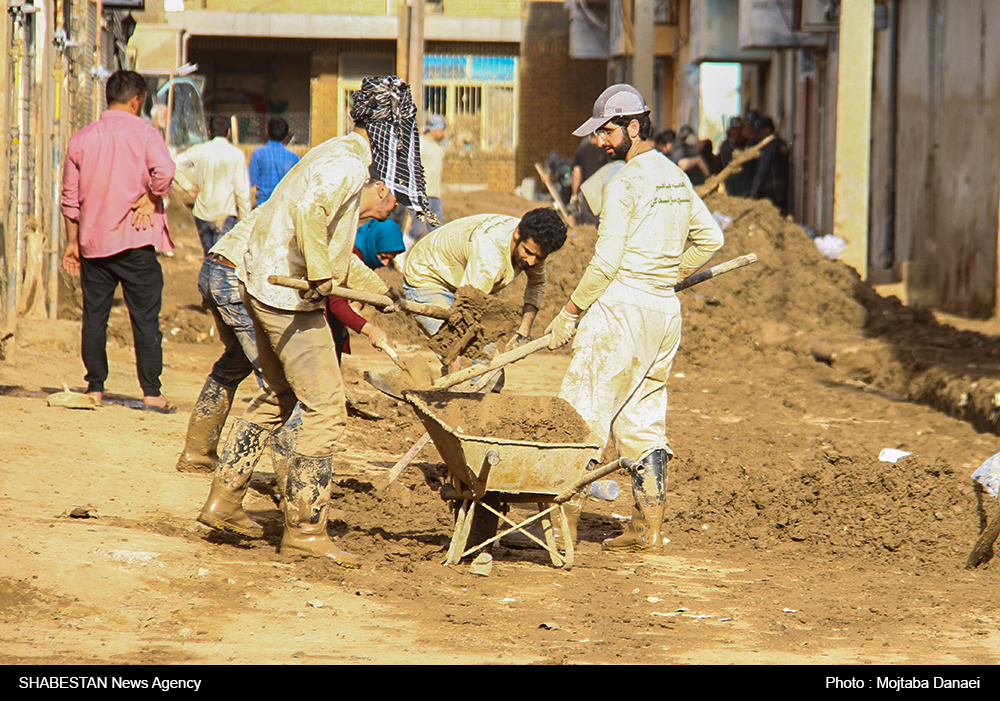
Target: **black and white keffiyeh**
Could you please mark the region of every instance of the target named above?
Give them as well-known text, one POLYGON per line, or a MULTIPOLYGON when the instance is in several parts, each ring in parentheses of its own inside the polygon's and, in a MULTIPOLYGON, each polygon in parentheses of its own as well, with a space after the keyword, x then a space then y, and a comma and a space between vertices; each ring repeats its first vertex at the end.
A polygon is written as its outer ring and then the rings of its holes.
POLYGON ((417 218, 432 225, 441 224, 430 210, 425 188, 425 178, 419 150, 419 138, 416 122, 417 109, 413 102, 409 85, 396 76, 364 77, 360 89, 353 93, 350 117, 366 126, 372 150, 374 170, 394 193, 401 204, 413 210, 417 218))

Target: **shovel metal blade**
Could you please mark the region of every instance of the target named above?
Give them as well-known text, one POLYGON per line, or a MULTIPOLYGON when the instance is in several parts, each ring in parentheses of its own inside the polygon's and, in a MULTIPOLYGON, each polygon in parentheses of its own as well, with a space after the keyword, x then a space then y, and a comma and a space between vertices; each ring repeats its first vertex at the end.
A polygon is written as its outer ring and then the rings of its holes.
POLYGON ((415 389, 412 384, 399 369, 394 369, 386 373, 380 373, 369 371, 363 373, 364 380, 372 386, 387 395, 396 399, 403 400, 403 391, 415 389))

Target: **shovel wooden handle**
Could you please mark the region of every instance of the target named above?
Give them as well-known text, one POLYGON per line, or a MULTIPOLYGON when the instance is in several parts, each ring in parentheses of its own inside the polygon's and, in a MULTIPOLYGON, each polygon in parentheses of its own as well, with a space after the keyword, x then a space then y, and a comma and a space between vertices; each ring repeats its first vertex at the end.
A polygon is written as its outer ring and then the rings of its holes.
POLYGON ((387 340, 383 339, 378 343, 378 347, 386 353, 393 362, 395 364, 402 369, 404 369, 400 359, 398 355, 389 344, 387 340))
POLYGON ((758 260, 756 255, 751 253, 712 267, 700 272, 691 275, 681 282, 677 283, 674 287, 675 292, 682 290, 720 275, 754 263, 758 260))
POLYGON ((434 383, 430 389, 434 390, 445 389, 460 383, 498 369, 510 363, 523 358, 537 351, 547 347, 551 334, 546 334, 541 337, 506 353, 496 356, 489 364, 475 365, 471 367, 443 377, 434 383))
MULTIPOLYGON (((381 309, 393 304, 393 300, 386 296, 340 287, 334 287, 328 292, 329 296, 334 296, 371 305, 381 309)), ((418 303, 407 300, 400 300, 397 305, 398 309, 405 312, 443 320, 447 320, 451 314, 451 310, 438 306, 418 303)), ((269 283, 275 285, 307 292, 312 287, 308 281, 291 277, 275 275, 271 275, 267 278, 269 283)))

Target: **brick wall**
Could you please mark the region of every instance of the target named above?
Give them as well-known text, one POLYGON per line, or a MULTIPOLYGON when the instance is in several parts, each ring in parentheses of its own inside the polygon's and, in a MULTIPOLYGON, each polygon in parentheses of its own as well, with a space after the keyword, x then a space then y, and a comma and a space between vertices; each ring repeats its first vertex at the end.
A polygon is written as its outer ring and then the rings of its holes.
POLYGON ((565 158, 571 158, 580 144, 580 139, 572 135, 572 131, 591 115, 594 100, 606 87, 606 62, 602 60, 576 60, 569 58, 569 13, 560 3, 540 2, 523 2, 522 9, 524 36, 520 57, 519 141, 515 173, 516 183, 525 177, 537 177, 533 163, 545 161, 551 151, 556 151, 565 158))
POLYGON ((504 192, 511 192, 518 181, 515 176, 515 158, 513 154, 485 154, 480 152, 475 154, 447 153, 443 164, 442 182, 449 183, 486 185, 489 189, 504 192))
POLYGON ((337 92, 338 72, 338 53, 315 51, 312 56, 310 86, 311 84, 311 126, 310 143, 315 145, 338 135, 338 96, 337 92))

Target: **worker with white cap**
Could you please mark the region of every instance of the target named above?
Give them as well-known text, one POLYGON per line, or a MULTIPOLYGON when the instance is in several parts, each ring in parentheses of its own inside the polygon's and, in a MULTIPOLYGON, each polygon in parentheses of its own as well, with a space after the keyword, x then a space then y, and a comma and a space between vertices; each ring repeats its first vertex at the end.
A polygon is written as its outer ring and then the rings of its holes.
MULTIPOLYGON (((681 338, 681 308, 672 286, 705 264, 724 243, 721 230, 681 169, 646 144, 652 132, 648 109, 641 94, 629 85, 619 84, 606 89, 595 102, 593 116, 573 132, 577 137, 596 132, 599 142, 613 159, 624 159, 627 163, 605 185, 601 202, 599 233, 595 253, 571 297, 546 330, 552 334, 550 349, 569 343, 577 329, 572 359, 559 392, 581 415, 602 447, 611 439, 620 455, 637 461, 632 476, 634 503, 631 523, 626 533, 603 544, 608 549, 660 550, 667 481, 667 464, 672 455, 666 435, 667 378, 681 338)), ((579 514, 578 507, 570 516, 572 531, 579 514)))
MULTIPOLYGON (((445 152, 441 142, 446 138, 447 127, 444 117, 431 113, 427 118, 423 133, 419 138, 420 144, 420 157, 424 172, 429 209, 437 216, 438 224, 427 224, 414 218, 411 225, 404 238, 404 243, 407 251, 425 235, 444 223, 444 216, 441 195, 441 183, 445 152)), ((399 260, 400 269, 405 258, 399 260)))

